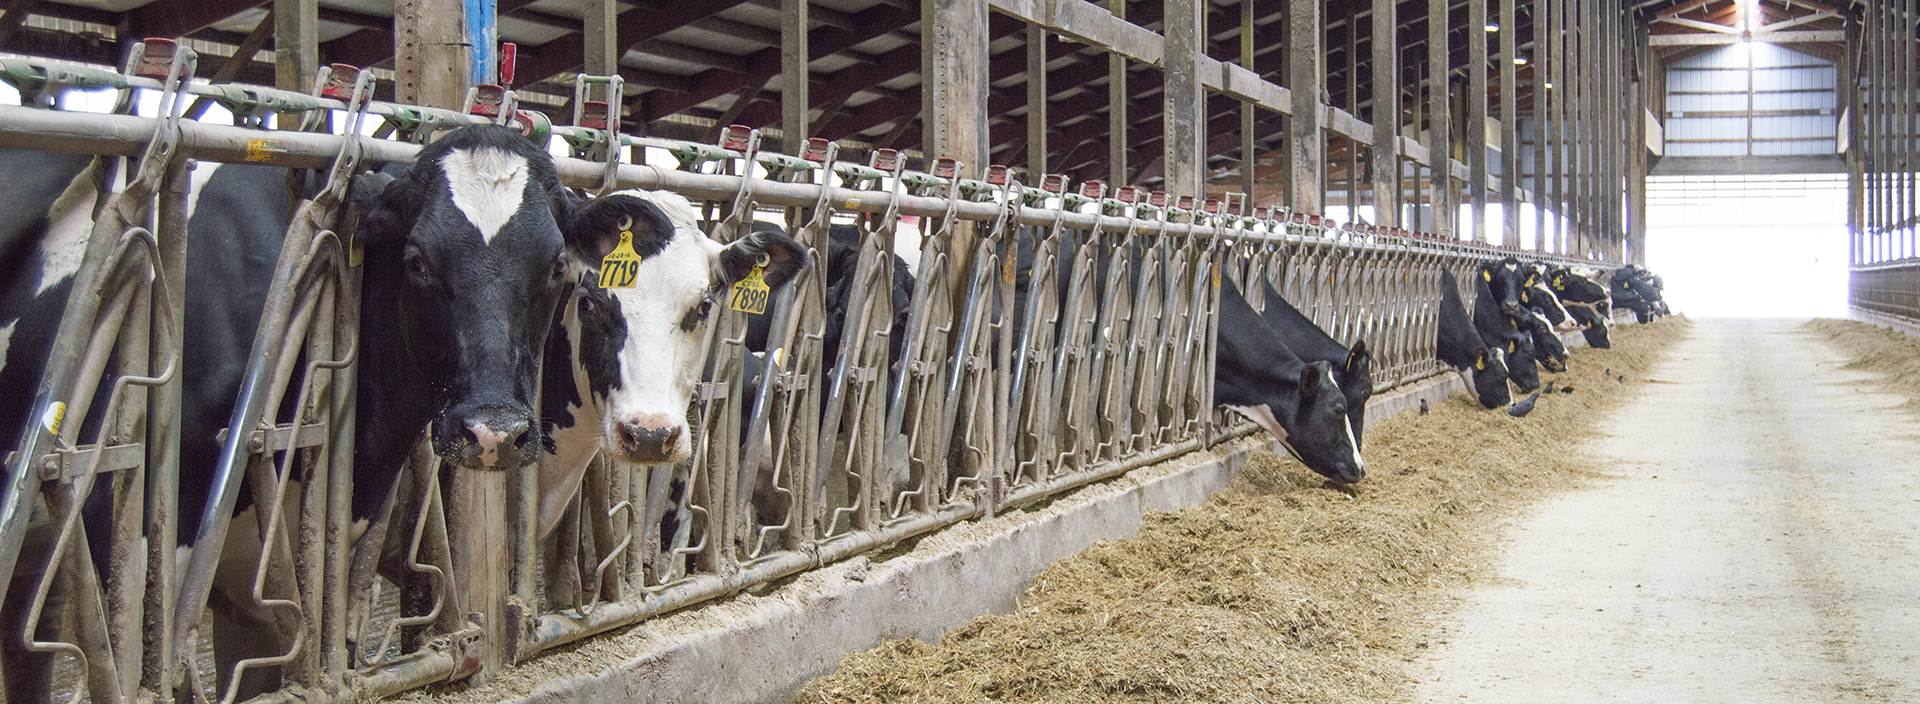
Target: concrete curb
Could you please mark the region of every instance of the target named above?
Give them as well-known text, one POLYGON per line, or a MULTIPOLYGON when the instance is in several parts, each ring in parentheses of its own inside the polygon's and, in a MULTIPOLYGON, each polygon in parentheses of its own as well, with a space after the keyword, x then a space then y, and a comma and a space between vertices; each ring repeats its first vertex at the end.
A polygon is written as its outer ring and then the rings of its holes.
MULTIPOLYGON (((916 551, 877 564, 860 557, 811 572, 766 597, 743 595, 719 602, 714 615, 700 616, 700 607, 644 623, 619 638, 636 641, 623 662, 596 673, 571 675, 548 682, 518 701, 534 704, 570 702, 788 702, 806 681, 831 673, 846 654, 871 649, 887 639, 910 637, 931 641, 980 615, 1013 611, 1027 586, 1050 565, 1102 541, 1134 538, 1146 513, 1194 507, 1225 487, 1254 451, 1279 449, 1261 434, 1190 454, 1073 492, 1043 509, 957 525, 929 535, 916 551)), ((1419 406, 1421 399, 1436 404, 1465 385, 1450 372, 1370 400, 1368 419, 1384 418, 1419 406)), ((1570 347, 1586 345, 1578 331, 1562 334, 1570 347)))
POLYGON ((1849 306, 1849 315, 1852 319, 1877 326, 1889 328, 1900 331, 1910 336, 1920 337, 1920 322, 1881 313, 1854 306, 1849 306))

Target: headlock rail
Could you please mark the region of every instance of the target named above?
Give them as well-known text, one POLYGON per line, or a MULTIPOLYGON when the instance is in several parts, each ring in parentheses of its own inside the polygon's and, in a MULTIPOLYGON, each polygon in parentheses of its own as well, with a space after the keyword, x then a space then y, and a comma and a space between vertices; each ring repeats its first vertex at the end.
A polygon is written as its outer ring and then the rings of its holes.
MULTIPOLYGON (((1369 343, 1379 388, 1409 384, 1443 371, 1433 356, 1440 275, 1519 252, 1218 201, 1046 177, 1030 187, 994 166, 979 181, 945 158, 916 173, 888 149, 853 164, 822 140, 793 156, 760 151, 755 133, 729 130, 718 147, 633 138, 589 114, 580 126, 552 126, 512 107, 511 93, 471 115, 370 101, 368 76, 337 66, 309 94, 189 81, 191 51, 154 44, 124 73, 16 59, 0 59, 0 73, 35 98, 73 87, 159 90, 161 117, 67 113, 38 107, 0 107, 0 148, 130 157, 134 175, 97 217, 21 447, 9 457, 0 514, 0 581, 33 585, 6 593, 6 609, 33 612, 3 634, 45 671, 5 670, 12 692, 32 677, 97 703, 141 699, 350 701, 491 673, 551 648, 1158 462, 1256 428, 1215 408, 1212 383, 1222 281, 1232 281, 1260 309, 1267 283, 1336 339, 1369 343), (595 192, 668 189, 706 207, 710 237, 725 244, 748 234, 755 214, 779 218, 811 258, 771 302, 767 350, 747 348, 747 315, 722 304, 703 344, 709 360, 691 406, 694 457, 675 467, 596 460, 556 531, 538 538, 538 466, 500 473, 504 500, 476 505, 452 486, 474 470, 443 468, 423 443, 378 522, 350 524, 361 252, 342 198, 352 175, 375 162, 409 162, 434 133, 468 123, 512 124, 540 144, 560 136, 575 156, 554 160, 565 185, 595 192), (325 170, 289 225, 219 466, 179 466, 182 290, 227 282, 186 280, 187 202, 192 160, 325 170), (830 228, 859 227, 850 291, 829 310, 830 228), (202 660, 228 621, 276 631, 267 650, 202 660), (180 475, 213 476, 198 534, 179 540, 180 475), (242 598, 211 599, 224 551, 253 545, 242 598), (239 127, 185 120, 189 95, 221 102, 245 118, 239 127), (907 310, 894 310, 895 251, 918 251, 907 310), (341 120, 352 135, 366 117, 381 117, 397 138, 340 137, 322 127, 341 120), (678 170, 621 161, 644 146, 665 148, 682 162, 678 170), (233 513, 243 484, 262 508, 243 523, 233 513), (273 113, 305 115, 304 129, 266 130, 273 113), (833 319, 844 319, 837 355, 823 348, 833 319), (88 501, 112 505, 96 533, 88 501)), ((589 86, 618 95, 618 81, 586 80, 589 86)))

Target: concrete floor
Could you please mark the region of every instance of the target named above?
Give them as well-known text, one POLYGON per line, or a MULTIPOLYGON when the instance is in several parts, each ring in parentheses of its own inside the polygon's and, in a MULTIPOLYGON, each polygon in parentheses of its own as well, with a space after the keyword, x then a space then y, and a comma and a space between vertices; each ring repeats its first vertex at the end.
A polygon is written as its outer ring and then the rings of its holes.
POLYGON ((1414 666, 1418 702, 1920 702, 1920 424, 1913 413, 1894 409, 1903 399, 1848 384, 1869 375, 1839 368, 1846 357, 1798 330, 1798 320, 1706 319, 1654 370, 1643 394, 1605 423, 1605 434, 1586 443, 1618 479, 1537 503, 1503 530, 1497 579, 1465 595, 1454 613, 1439 619, 1428 656, 1414 666))

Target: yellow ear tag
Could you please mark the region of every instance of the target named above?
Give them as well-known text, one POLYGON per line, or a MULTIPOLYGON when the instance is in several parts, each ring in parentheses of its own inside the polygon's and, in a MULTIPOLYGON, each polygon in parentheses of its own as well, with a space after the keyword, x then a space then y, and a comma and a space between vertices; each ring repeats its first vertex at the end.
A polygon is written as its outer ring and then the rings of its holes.
POLYGON ((1475 366, 1476 370, 1484 371, 1486 369, 1485 364, 1484 358, 1479 358, 1481 359, 1476 359, 1475 366))
POLYGON ((630 216, 623 222, 618 245, 601 260, 598 286, 603 289, 634 288, 637 284, 637 269, 642 259, 633 249, 631 228, 632 220, 630 216))
POLYGON ((1521 302, 1530 302, 1529 296, 1527 292, 1523 289, 1520 295, 1521 302))
POLYGON ((728 306, 733 310, 753 314, 761 314, 765 313, 770 295, 770 287, 764 282, 763 273, 766 257, 762 254, 762 262, 755 265, 748 275, 733 285, 728 306))
POLYGON ((1552 287, 1557 290, 1564 290, 1564 281, 1563 277, 1557 276, 1552 281, 1552 287))
POLYGON ((54 402, 44 412, 42 418, 42 425, 48 433, 58 436, 60 432, 67 406, 64 402, 54 402))
POLYGON ((1482 274, 1484 280, 1490 282, 1491 280, 1491 273, 1483 270, 1482 274))
POLYGON ((1517 342, 1509 342, 1509 353, 1517 353, 1517 342))

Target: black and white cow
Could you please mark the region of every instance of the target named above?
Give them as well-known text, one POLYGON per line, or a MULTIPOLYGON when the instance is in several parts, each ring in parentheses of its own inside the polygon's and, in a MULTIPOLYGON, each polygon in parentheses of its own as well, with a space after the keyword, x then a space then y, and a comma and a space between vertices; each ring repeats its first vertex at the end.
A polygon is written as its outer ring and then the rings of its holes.
MULTIPOLYGON (((835 224, 829 226, 824 281, 825 325, 822 343, 822 368, 831 370, 835 367, 841 350, 841 340, 854 286, 863 230, 857 225, 835 224)), ((893 313, 889 346, 889 363, 897 367, 904 352, 915 282, 907 262, 896 254, 889 254, 893 259, 893 279, 890 291, 893 313)), ((766 352, 771 324, 771 309, 765 313, 750 315, 746 344, 751 351, 766 352)), ((755 221, 751 230, 787 237, 786 231, 777 224, 755 221)))
MULTIPOLYGON (((0 171, 9 174, 6 188, 0 188, 0 457, 16 449, 28 424, 39 384, 91 231, 110 161, 85 155, 0 150, 0 171)), ((21 552, 0 619, 0 666, 4 666, 7 702, 46 701, 53 654, 28 651, 21 636, 55 533, 43 516, 36 516, 21 537, 21 552)), ((47 617, 43 617, 36 631, 41 638, 55 637, 60 627, 58 615, 65 594, 58 587, 49 594, 47 617)), ((91 433, 104 404, 95 404, 82 433, 91 433)), ((90 542, 97 563, 108 546, 103 539, 90 542)), ((89 500, 109 495, 102 482, 89 500)))
POLYGON ((1436 357, 1459 373, 1482 405, 1490 409, 1507 405, 1511 400, 1504 348, 1489 345, 1480 336, 1459 294, 1459 282, 1450 270, 1442 269, 1441 276, 1442 295, 1438 310, 1436 357))
MULTIPOLYGON (((1523 394, 1540 387, 1532 336, 1515 326, 1504 301, 1490 289, 1489 283, 1501 279, 1498 275, 1489 276, 1489 268, 1484 264, 1480 271, 1481 275, 1476 282, 1476 299, 1473 310, 1473 324, 1485 344, 1505 352, 1508 377, 1523 394)), ((1516 291, 1514 295, 1515 311, 1518 304, 1516 291)))
POLYGON ((1659 277, 1644 269, 1628 264, 1613 272, 1609 289, 1614 305, 1634 311, 1638 322, 1647 323, 1668 312, 1663 297, 1663 284, 1659 277))
MULTIPOLYGON (((806 252, 780 232, 759 229, 731 244, 721 245, 700 231, 697 214, 685 197, 670 192, 624 191, 593 199, 580 207, 565 226, 568 246, 578 257, 595 266, 619 245, 623 231, 629 233, 632 249, 640 258, 634 288, 603 289, 584 282, 569 311, 562 313, 564 344, 573 362, 563 373, 559 364, 548 364, 549 389, 557 380, 569 389, 548 394, 544 422, 553 426, 555 439, 541 468, 539 522, 543 536, 558 522, 596 451, 620 462, 655 465, 679 463, 691 457, 693 436, 687 424, 689 403, 706 361, 701 354, 709 325, 731 286, 759 266, 770 290, 785 286, 806 262, 806 252)), ((548 355, 563 351, 560 343, 551 343, 548 355)))
POLYGON ((1351 348, 1341 344, 1321 329, 1264 282, 1265 307, 1260 315, 1292 353, 1306 361, 1321 361, 1329 364, 1336 382, 1345 397, 1350 422, 1357 448, 1363 442, 1365 406, 1375 389, 1371 375, 1371 355, 1363 341, 1356 341, 1351 348))
POLYGON ((1564 266, 1548 266, 1544 273, 1547 284, 1554 292, 1568 312, 1570 318, 1579 325, 1589 346, 1604 349, 1610 347, 1610 333, 1612 302, 1607 286, 1598 283, 1591 278, 1564 266))
POLYGON ((1549 285, 1546 275, 1549 265, 1531 262, 1522 264, 1518 270, 1520 278, 1520 299, 1523 306, 1540 314, 1546 321, 1557 329, 1572 329, 1576 324, 1569 320, 1570 314, 1549 285))
POLYGON ((1521 265, 1517 258, 1510 256, 1498 261, 1484 262, 1478 266, 1478 277, 1480 281, 1492 295, 1492 300, 1498 303, 1498 309, 1509 315, 1516 314, 1521 306, 1522 276, 1520 271, 1521 265))
POLYGON ((1232 280, 1221 281, 1217 350, 1215 356, 1214 403, 1246 416, 1268 432, 1309 469, 1337 482, 1350 483, 1364 479, 1365 467, 1349 416, 1345 395, 1335 380, 1332 365, 1324 361, 1306 361, 1294 354, 1257 311, 1253 310, 1232 280))

